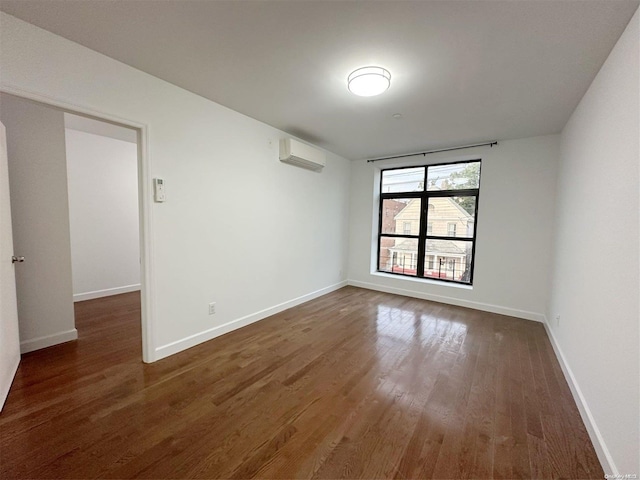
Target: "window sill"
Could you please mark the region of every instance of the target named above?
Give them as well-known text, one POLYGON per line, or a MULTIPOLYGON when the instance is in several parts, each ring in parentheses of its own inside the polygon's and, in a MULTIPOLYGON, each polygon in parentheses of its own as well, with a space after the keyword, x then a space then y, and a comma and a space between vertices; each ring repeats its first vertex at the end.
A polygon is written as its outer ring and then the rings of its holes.
POLYGON ((449 288, 454 288, 466 290, 473 290, 473 285, 466 285, 452 282, 448 282, 429 279, 423 278, 418 278, 407 276, 395 275, 377 271, 372 271, 371 275, 379 277, 412 282, 420 284, 426 284, 449 288))

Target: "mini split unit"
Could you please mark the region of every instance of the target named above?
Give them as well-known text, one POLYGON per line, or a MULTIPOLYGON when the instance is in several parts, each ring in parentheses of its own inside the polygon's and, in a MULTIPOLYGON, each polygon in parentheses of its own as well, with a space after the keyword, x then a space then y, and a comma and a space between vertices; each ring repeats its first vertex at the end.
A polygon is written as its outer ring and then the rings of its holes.
POLYGON ((290 138, 280 139, 280 153, 279 155, 280 161, 301 167, 317 171, 321 170, 326 165, 326 155, 320 150, 290 138))

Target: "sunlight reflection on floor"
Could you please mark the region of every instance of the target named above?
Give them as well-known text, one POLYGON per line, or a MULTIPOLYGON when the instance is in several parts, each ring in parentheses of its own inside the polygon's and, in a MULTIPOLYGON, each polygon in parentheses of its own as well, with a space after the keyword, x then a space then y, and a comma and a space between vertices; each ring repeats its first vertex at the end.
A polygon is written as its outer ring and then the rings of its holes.
POLYGON ((376 392, 408 408, 421 408, 427 400, 423 395, 425 385, 431 385, 441 372, 424 369, 426 357, 438 352, 438 355, 456 355, 462 346, 468 331, 467 324, 431 314, 418 314, 415 309, 405 310, 401 307, 383 305, 377 305, 376 326, 376 344, 378 363, 377 367, 379 372, 376 392), (401 354, 398 354, 398 344, 402 344, 401 354))

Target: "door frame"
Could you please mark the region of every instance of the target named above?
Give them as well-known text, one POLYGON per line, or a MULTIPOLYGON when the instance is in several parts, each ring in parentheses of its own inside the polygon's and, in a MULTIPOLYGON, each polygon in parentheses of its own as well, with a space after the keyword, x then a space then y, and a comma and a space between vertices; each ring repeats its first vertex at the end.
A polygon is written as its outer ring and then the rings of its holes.
POLYGON ((138 195, 141 272, 141 321, 142 343, 142 361, 149 364, 156 360, 156 344, 154 332, 154 297, 155 291, 153 269, 153 244, 151 240, 153 236, 152 208, 152 179, 150 166, 149 139, 149 127, 146 123, 120 117, 112 114, 69 102, 64 100, 5 85, 1 85, 0 92, 35 101, 59 110, 92 118, 98 120, 117 124, 137 130, 138 166, 138 195))

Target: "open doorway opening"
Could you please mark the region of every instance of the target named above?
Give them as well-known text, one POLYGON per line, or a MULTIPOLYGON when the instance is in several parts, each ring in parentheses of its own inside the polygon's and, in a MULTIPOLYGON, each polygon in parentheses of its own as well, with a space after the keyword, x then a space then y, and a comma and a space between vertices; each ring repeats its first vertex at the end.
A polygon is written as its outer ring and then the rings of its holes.
POLYGON ((113 343, 118 338, 132 339, 131 331, 123 327, 119 336, 107 338, 100 333, 101 324, 124 314, 135 330, 137 358, 144 357, 144 314, 141 310, 141 292, 144 297, 145 283, 141 274, 141 260, 145 253, 141 233, 142 218, 141 211, 142 200, 140 130, 86 116, 55 106, 3 93, 0 97, 0 117, 6 128, 14 247, 26 260, 16 268, 16 282, 21 353, 25 353, 72 341, 90 330, 95 339, 113 343))
POLYGON ((141 285, 138 180, 138 139, 137 130, 70 113, 64 113, 72 277, 75 323, 79 336, 99 348, 102 343, 115 354, 140 357, 140 289, 141 285))

